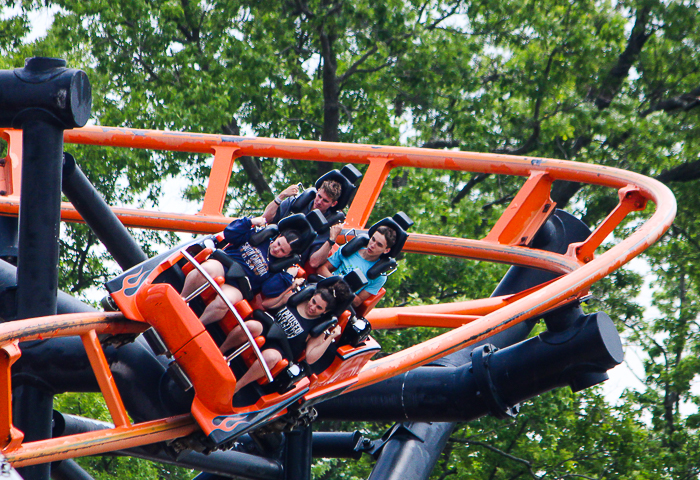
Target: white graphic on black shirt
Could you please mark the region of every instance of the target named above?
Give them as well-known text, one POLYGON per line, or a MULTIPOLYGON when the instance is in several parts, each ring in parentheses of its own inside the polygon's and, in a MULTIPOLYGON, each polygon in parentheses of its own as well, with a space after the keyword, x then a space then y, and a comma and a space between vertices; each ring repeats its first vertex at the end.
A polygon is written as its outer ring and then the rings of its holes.
POLYGON ((300 323, 296 317, 285 307, 276 315, 275 320, 282 328, 284 330, 287 337, 289 339, 293 338, 303 333, 303 329, 300 323))

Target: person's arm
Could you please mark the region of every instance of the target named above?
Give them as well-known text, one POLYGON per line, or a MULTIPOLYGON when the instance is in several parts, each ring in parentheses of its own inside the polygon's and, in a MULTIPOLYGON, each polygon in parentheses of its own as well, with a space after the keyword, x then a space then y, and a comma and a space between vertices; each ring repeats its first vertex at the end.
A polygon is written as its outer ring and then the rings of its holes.
POLYGON ((336 267, 332 265, 328 260, 327 262, 319 267, 318 268, 317 273, 322 276, 327 278, 328 277, 332 276, 332 272, 336 270, 336 267))
POLYGON ((362 290, 361 292, 356 295, 352 303, 354 307, 358 307, 359 306, 372 295, 372 294, 366 291, 367 290, 362 290))
POLYGON ((317 250, 310 256, 309 261, 310 266, 317 269, 325 263, 332 248, 335 244, 336 240, 342 229, 341 223, 330 227, 329 236, 329 240, 327 241, 317 250))
POLYGON ((250 217, 242 217, 231 222, 224 230, 224 237, 232 246, 239 246, 247 242, 250 237, 253 224, 250 217))
POLYGON ((323 333, 317 337, 309 339, 307 343, 305 359, 309 364, 313 364, 324 354, 328 347, 333 341, 336 338, 341 334, 341 329, 339 325, 335 325, 337 326, 330 332, 330 336, 323 333))
POLYGON ((297 195, 299 191, 298 185, 291 185, 284 190, 271 202, 266 206, 263 216, 268 223, 274 223, 274 219, 277 212, 282 201, 287 198, 293 196, 297 195))
POLYGON ((304 278, 299 278, 295 279, 299 269, 298 267, 292 266, 285 272, 281 272, 268 279, 263 285, 262 290, 263 297, 262 306, 265 309, 272 309, 277 308, 286 303, 287 299, 291 296, 295 287, 304 283, 304 278))
POLYGON ((303 284, 304 280, 302 277, 297 279, 293 280, 292 284, 286 290, 276 297, 266 298, 261 301, 263 309, 275 309, 280 307, 285 304, 289 298, 294 292, 293 290, 303 284))
POLYGON ((370 297, 378 294, 381 289, 385 283, 388 277, 381 275, 376 278, 371 280, 370 279, 368 284, 358 293, 353 301, 353 306, 357 307, 370 297))

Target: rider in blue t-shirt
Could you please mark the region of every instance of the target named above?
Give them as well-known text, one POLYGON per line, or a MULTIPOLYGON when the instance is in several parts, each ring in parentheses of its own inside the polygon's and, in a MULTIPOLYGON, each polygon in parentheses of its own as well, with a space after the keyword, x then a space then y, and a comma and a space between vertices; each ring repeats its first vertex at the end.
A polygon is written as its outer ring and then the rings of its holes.
MULTIPOLYGON (((377 229, 369 240, 367 247, 363 248, 347 257, 343 256, 339 248, 318 270, 319 274, 326 277, 333 275, 344 275, 358 268, 366 275, 369 270, 380 258, 384 254, 388 253, 396 241, 397 236, 395 230, 387 226, 382 226, 377 229)), ((369 284, 357 292, 352 306, 359 306, 369 297, 378 293, 386 280, 386 276, 380 275, 376 279, 369 279, 369 284)))

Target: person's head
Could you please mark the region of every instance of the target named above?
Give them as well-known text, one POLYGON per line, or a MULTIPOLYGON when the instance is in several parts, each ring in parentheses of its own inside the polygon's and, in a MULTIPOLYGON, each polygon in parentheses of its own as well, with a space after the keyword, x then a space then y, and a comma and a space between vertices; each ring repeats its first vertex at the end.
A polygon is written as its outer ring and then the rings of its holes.
POLYGON ((270 255, 276 258, 285 258, 289 256, 293 253, 293 244, 300 239, 299 233, 295 230, 286 230, 273 241, 270 245, 269 251, 270 255))
POLYGON ((367 246, 367 255, 371 258, 379 258, 381 255, 389 252, 395 243, 397 236, 395 230, 387 226, 380 226, 374 233, 370 239, 367 246))
POLYGON ((312 209, 317 209, 324 213, 329 209, 337 205, 338 201, 342 193, 342 188, 339 182, 331 180, 326 180, 321 185, 314 200, 312 209))
POLYGON ((313 296, 309 300, 306 305, 306 316, 309 318, 315 318, 335 309, 339 305, 347 305, 354 296, 347 283, 342 279, 331 285, 318 288, 313 296))

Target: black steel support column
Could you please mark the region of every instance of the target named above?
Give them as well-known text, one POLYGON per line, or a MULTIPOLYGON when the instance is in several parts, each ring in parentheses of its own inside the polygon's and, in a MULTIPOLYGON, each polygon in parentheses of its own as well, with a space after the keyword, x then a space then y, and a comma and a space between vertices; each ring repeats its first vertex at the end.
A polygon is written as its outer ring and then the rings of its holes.
MULTIPOLYGON (((419 423, 410 422, 402 424, 410 430, 426 431, 426 437, 430 437, 431 444, 420 445, 420 441, 413 439, 390 439, 378 459, 374 469, 380 472, 392 471, 396 478, 422 480, 427 479, 454 427, 454 424, 442 424, 424 425, 419 423), (403 463, 398 463, 399 456, 403 463)), ((536 235, 531 246, 538 249, 565 254, 569 244, 573 242, 583 241, 590 234, 590 230, 580 220, 564 211, 556 210, 536 235)), ((554 278, 552 273, 521 267, 511 267, 491 296, 504 295, 521 291, 554 278)), ((526 338, 538 319, 530 319, 506 330, 488 339, 489 343, 501 348, 511 345, 526 338)), ((437 361, 433 365, 460 366, 470 362, 470 353, 481 344, 477 344, 437 361)), ((373 475, 369 478, 373 480, 381 477, 373 475)))
POLYGON ((77 165, 72 155, 64 153, 62 188, 65 195, 123 270, 130 268, 148 259, 146 255, 141 248, 77 165))
POLYGON ((23 152, 19 226, 19 250, 17 276, 18 289, 17 296, 17 318, 22 319, 55 314, 58 285, 58 270, 60 222, 61 180, 63 149, 63 128, 48 121, 32 120, 23 123, 23 152))
POLYGON ((285 434, 286 441, 285 454, 285 480, 311 480, 312 448, 312 427, 308 426, 300 430, 295 430, 285 434))
POLYGON ((393 435, 381 451, 382 457, 393 459, 396 463, 386 461, 378 462, 373 469, 368 480, 405 480, 415 478, 428 478, 437 460, 434 451, 442 452, 455 425, 454 423, 429 423, 407 422, 398 430, 399 434, 393 435), (411 465, 412 469, 407 477, 405 468, 400 467, 404 465, 411 465))
MULTIPOLYGON (((26 61, 25 68, 0 72, 0 127, 22 128, 23 132, 23 155, 19 223, 19 241, 16 306, 18 319, 29 318, 56 314, 58 283, 58 242, 60 231, 61 178, 63 155, 63 130, 85 125, 90 115, 91 105, 91 91, 89 82, 84 72, 66 68, 65 60, 52 58, 31 58, 26 61)), ((50 438, 53 394, 40 386, 24 385, 14 389, 14 423, 24 434, 25 441, 50 438)), ((27 480, 49 480, 50 463, 18 469, 19 473, 27 480)))

